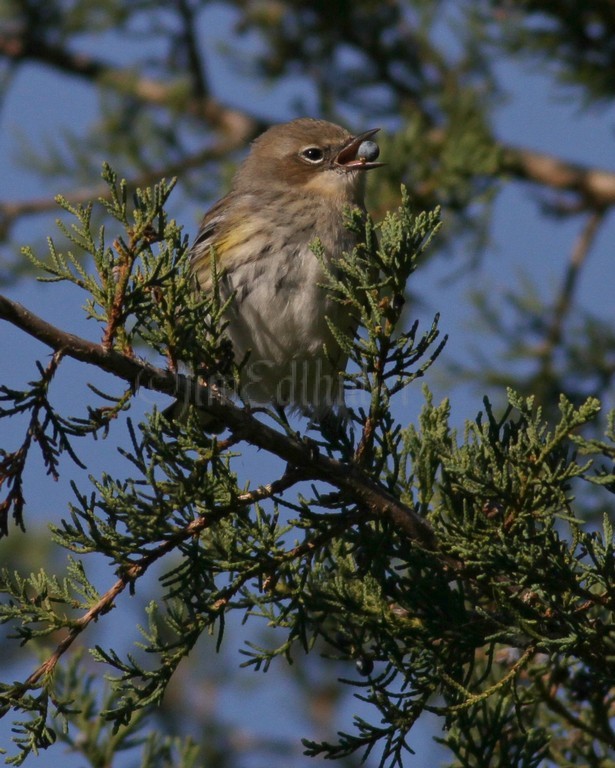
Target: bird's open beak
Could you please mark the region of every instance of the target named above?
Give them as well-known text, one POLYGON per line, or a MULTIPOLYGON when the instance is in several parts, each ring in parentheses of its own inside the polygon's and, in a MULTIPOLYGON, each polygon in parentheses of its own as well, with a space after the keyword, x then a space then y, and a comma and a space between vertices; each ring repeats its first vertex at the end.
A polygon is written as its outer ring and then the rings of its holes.
MULTIPOLYGON (((367 131, 351 139, 342 149, 335 158, 335 164, 338 166, 348 170, 368 170, 374 168, 383 166, 385 163, 371 161, 366 158, 359 155, 359 149, 363 142, 368 140, 381 129, 378 128, 367 131)), ((377 147, 376 149, 376 157, 377 155, 377 147)))

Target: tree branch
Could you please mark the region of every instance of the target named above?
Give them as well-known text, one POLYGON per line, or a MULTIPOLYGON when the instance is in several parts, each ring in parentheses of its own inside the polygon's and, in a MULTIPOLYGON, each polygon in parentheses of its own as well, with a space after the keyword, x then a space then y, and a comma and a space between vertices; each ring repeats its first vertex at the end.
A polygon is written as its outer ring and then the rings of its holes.
MULTIPOLYGON (((559 191, 574 193, 580 198, 584 208, 602 210, 615 205, 615 172, 571 162, 550 154, 496 141, 500 154, 500 162, 495 175, 508 174, 517 179, 559 191)), ((437 127, 429 130, 429 139, 436 146, 443 144, 446 138, 445 128, 437 127)))
POLYGON ((177 0, 177 11, 182 23, 182 29, 177 37, 177 45, 181 46, 184 50, 193 84, 193 95, 201 101, 205 100, 210 94, 205 72, 205 62, 199 48, 198 39, 197 20, 198 10, 192 7, 187 0, 177 0))
POLYGON ((243 144, 259 131, 259 121, 242 111, 223 106, 214 97, 186 94, 183 82, 177 81, 169 84, 112 65, 83 53, 75 53, 62 46, 51 44, 38 37, 34 40, 28 38, 27 34, 0 36, 0 55, 14 61, 34 60, 49 65, 63 72, 85 79, 90 80, 153 105, 177 109, 179 101, 188 114, 203 120, 233 139, 237 145, 243 144))
MULTIPOLYGON (((128 181, 129 189, 147 186, 157 182, 162 178, 168 178, 180 175, 186 171, 212 161, 221 160, 244 144, 236 144, 234 140, 223 139, 215 145, 203 149, 188 156, 177 162, 169 164, 163 168, 146 172, 128 181)), ((19 218, 31 215, 38 215, 57 209, 57 203, 54 197, 44 197, 42 198, 12 202, 0 202, 0 240, 5 237, 10 227, 19 218)), ((111 196, 108 184, 98 184, 93 186, 87 186, 63 195, 68 202, 75 205, 88 203, 92 200, 102 198, 107 199, 111 196)))
MULTIPOLYGON (((34 45, 26 36, 12 35, 0 37, 0 55, 14 61, 29 60, 39 61, 78 77, 97 81, 102 85, 156 106, 177 108, 179 99, 188 114, 203 120, 226 136, 233 149, 243 145, 267 126, 243 111, 226 107, 206 93, 204 82, 189 94, 182 95, 182 83, 169 84, 122 69, 80 53, 74 53, 62 47, 37 40, 34 45)), ((580 196, 588 207, 607 207, 615 204, 615 172, 590 167, 566 161, 553 155, 511 145, 500 143, 502 158, 500 170, 519 179, 554 189, 571 192, 580 196)), ((434 128, 431 132, 432 139, 436 142, 445 135, 442 128, 434 128)))
MULTIPOLYGON (((16 684, 10 694, 12 698, 17 698, 38 685, 39 681, 52 673, 59 660, 91 623, 112 609, 118 596, 139 578, 156 562, 174 549, 182 542, 196 537, 214 523, 239 507, 246 507, 260 500, 270 497, 305 478, 295 471, 287 471, 281 478, 240 496, 232 502, 195 519, 136 561, 123 568, 120 577, 83 616, 73 622, 65 637, 60 641, 50 656, 33 671, 23 683, 16 684)), ((264 575, 269 571, 275 570, 274 566, 310 555, 331 536, 331 531, 322 531, 314 536, 282 553, 272 560, 258 561, 237 580, 220 591, 221 596, 211 607, 213 611, 221 611, 246 582, 259 574, 264 575)), ((353 525, 356 521, 344 520, 344 525, 353 525)), ((340 528, 341 518, 335 527, 340 528)))
MULTIPOLYGON (((387 518, 412 541, 432 551, 437 549, 435 534, 429 523, 412 508, 402 503, 355 466, 346 464, 318 453, 313 444, 296 436, 288 436, 260 422, 244 409, 238 407, 211 388, 201 385, 191 377, 158 368, 147 362, 132 358, 57 328, 36 315, 20 304, 0 295, 0 319, 6 320, 56 351, 61 350, 64 355, 94 366, 128 382, 136 389, 140 387, 179 397, 182 402, 197 404, 227 426, 236 436, 281 458, 304 473, 306 478, 328 482, 350 498, 368 509, 370 514, 387 518)), ((438 553, 450 566, 454 562, 442 553, 438 553)))
POLYGON ((590 213, 574 245, 558 299, 555 306, 552 323, 548 334, 547 343, 552 347, 556 346, 561 340, 564 321, 570 310, 574 294, 582 268, 588 256, 604 218, 604 210, 590 213))
POLYGON ((615 204, 615 173, 597 168, 593 168, 579 164, 568 162, 549 154, 504 144, 500 144, 502 155, 501 170, 518 178, 554 189, 576 193, 585 201, 587 207, 604 208, 615 204))
POLYGON ((574 294, 582 268, 590 251, 600 227, 604 220, 605 210, 601 209, 590 213, 573 247, 560 292, 553 308, 551 320, 546 329, 545 338, 536 351, 541 361, 540 379, 549 380, 554 352, 561 341, 565 322, 571 308, 574 294))

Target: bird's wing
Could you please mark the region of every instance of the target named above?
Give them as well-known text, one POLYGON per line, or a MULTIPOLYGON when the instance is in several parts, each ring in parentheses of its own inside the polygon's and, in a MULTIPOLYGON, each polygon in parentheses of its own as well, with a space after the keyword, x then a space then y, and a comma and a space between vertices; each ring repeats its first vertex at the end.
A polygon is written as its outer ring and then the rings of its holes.
POLYGON ((203 289, 208 289, 211 279, 211 259, 212 247, 214 251, 220 244, 220 232, 224 227, 227 209, 226 198, 222 198, 206 213, 202 221, 196 237, 190 249, 191 268, 198 284, 203 289))
POLYGON ((190 253, 192 271, 201 289, 208 290, 211 286, 211 262, 212 248, 215 253, 217 265, 222 270, 255 260, 265 255, 269 251, 262 245, 267 243, 268 235, 271 231, 271 223, 266 212, 261 211, 262 201, 257 201, 254 195, 244 195, 239 199, 231 193, 215 204, 206 214, 203 219, 190 253))

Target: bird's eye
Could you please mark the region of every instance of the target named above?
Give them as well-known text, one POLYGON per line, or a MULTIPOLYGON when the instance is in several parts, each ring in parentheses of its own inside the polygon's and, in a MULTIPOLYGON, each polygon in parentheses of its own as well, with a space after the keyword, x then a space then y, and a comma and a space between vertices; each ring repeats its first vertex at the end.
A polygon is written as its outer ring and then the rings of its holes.
POLYGON ((322 149, 318 147, 312 146, 302 150, 301 155, 304 159, 311 163, 316 164, 321 162, 324 158, 324 153, 322 149))

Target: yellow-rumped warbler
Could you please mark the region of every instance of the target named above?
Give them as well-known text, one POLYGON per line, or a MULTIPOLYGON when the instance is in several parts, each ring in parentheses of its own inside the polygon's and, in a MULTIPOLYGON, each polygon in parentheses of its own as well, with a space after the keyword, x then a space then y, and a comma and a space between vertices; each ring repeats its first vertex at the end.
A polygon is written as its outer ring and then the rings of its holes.
POLYGON ((343 305, 328 296, 322 285, 326 277, 310 246, 318 237, 328 258, 353 249, 357 236, 344 226, 345 212, 351 205, 364 210, 364 171, 382 165, 375 161, 380 150, 370 139, 378 128, 355 136, 335 124, 306 117, 271 127, 252 143, 251 151, 235 175, 230 192, 205 214, 191 252, 191 264, 199 290, 211 291, 211 255, 213 246, 217 268, 221 273, 219 285, 222 300, 235 294, 226 316, 228 324, 225 332, 232 344, 237 363, 247 355, 240 382, 242 398, 251 403, 272 403, 293 408, 318 420, 344 403, 341 373, 347 364, 325 318, 344 330, 352 330, 355 323, 343 305))

